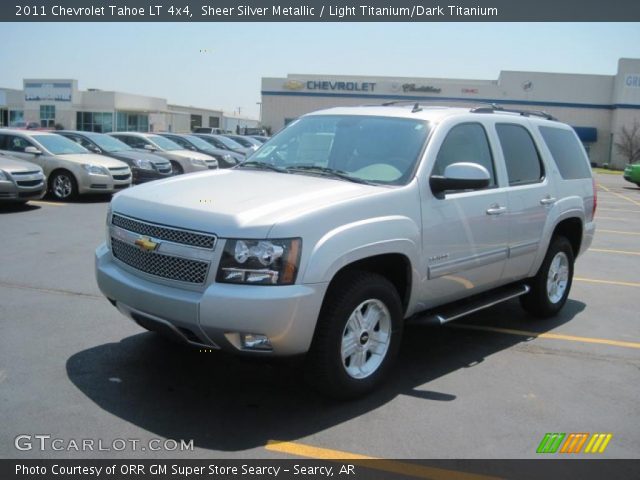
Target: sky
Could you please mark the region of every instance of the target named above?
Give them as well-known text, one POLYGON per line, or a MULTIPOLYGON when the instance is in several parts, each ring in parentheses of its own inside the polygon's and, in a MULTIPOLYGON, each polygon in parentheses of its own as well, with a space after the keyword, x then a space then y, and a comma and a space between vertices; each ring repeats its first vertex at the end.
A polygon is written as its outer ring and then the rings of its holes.
POLYGON ((640 23, 214 23, 0 23, 3 41, 0 47, 0 87, 21 89, 23 78, 77 78, 81 90, 92 88, 161 97, 170 103, 217 109, 258 119, 261 77, 284 77, 290 73, 329 75, 388 76, 496 80, 501 70, 511 70, 612 75, 616 73, 618 59, 622 57, 640 58, 640 23))

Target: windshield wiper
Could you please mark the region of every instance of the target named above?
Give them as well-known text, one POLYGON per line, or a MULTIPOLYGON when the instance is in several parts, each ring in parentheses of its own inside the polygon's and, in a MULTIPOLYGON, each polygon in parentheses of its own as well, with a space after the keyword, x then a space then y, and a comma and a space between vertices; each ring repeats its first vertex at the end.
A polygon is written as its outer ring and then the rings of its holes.
POLYGON ((288 171, 307 171, 321 174, 342 179, 356 183, 371 185, 375 185, 373 183, 363 179, 351 176, 348 173, 341 170, 326 167, 310 165, 299 165, 297 166, 292 166, 287 168, 288 171))
POLYGON ((265 169, 275 171, 281 173, 290 173, 287 169, 276 166, 265 162, 255 161, 246 161, 237 165, 235 168, 245 167, 249 167, 265 169))

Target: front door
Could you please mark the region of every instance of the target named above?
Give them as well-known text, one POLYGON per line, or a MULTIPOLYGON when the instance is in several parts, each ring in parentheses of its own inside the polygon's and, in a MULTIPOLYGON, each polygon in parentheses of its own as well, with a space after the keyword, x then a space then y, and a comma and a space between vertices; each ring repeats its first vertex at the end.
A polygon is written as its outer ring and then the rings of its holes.
POLYGON ((507 194, 505 188, 499 188, 493 156, 484 126, 480 123, 470 122, 453 126, 446 134, 438 151, 435 163, 429 175, 443 175, 446 166, 460 162, 472 162, 484 166, 489 172, 491 179, 489 187, 477 190, 451 191, 439 197, 434 196, 430 191, 424 193, 422 211, 424 272, 426 279, 423 290, 424 306, 429 308, 489 289, 500 284, 508 252, 507 194))

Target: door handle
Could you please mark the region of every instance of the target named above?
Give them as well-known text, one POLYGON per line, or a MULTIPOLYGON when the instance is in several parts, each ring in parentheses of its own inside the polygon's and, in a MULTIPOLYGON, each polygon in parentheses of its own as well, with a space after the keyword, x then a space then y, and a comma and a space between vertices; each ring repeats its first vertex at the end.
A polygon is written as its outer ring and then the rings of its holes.
POLYGON ((492 204, 485 212, 489 215, 499 215, 504 213, 507 211, 507 207, 503 206, 501 206, 498 204, 492 204))
POLYGON ((549 195, 547 195, 547 196, 541 199, 540 202, 541 205, 551 205, 555 203, 556 202, 556 198, 552 197, 549 195))

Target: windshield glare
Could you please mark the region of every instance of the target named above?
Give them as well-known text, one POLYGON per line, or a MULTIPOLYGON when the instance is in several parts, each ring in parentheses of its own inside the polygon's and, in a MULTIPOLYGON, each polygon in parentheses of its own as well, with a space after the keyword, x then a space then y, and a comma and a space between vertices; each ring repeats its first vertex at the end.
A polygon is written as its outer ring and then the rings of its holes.
POLYGON ((422 120, 389 117, 330 115, 306 116, 293 123, 267 142, 248 159, 272 164, 284 168, 294 168, 298 166, 313 166, 341 171, 355 178, 375 183, 397 185, 407 184, 429 133, 429 124, 422 120))
POLYGON ((121 141, 114 137, 108 135, 102 134, 92 134, 86 136, 92 141, 102 150, 106 152, 115 152, 129 150, 133 150, 130 146, 121 141))
POLYGON ((147 138, 163 150, 165 151, 180 150, 184 150, 184 148, 168 138, 157 135, 152 135, 147 138))
POLYGON ((90 153, 88 150, 75 142, 67 138, 60 135, 34 135, 32 138, 43 146, 48 151, 55 155, 70 154, 83 154, 90 153))

